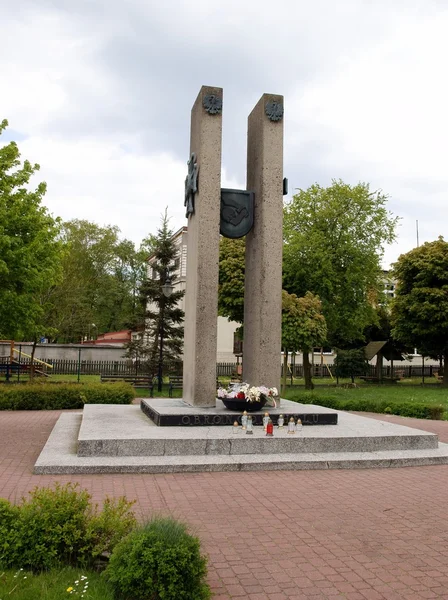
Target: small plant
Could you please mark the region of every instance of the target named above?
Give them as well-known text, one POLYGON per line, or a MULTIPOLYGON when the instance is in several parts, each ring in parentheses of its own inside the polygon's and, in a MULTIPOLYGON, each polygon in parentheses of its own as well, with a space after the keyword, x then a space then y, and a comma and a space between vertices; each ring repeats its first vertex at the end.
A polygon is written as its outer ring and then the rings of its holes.
POLYGON ((83 574, 80 578, 74 581, 73 585, 71 585, 66 589, 67 593, 75 595, 79 595, 83 597, 87 594, 88 590, 89 583, 88 581, 88 577, 83 574))
POLYGON ((63 567, 44 571, 40 573, 35 573, 21 569, 0 571, 0 600, 76 600, 113 600, 113 593, 111 587, 100 574, 94 571, 85 570, 69 567, 63 567))
POLYGON ((132 532, 115 547, 104 575, 113 587, 117 596, 137 600, 207 600, 211 597, 209 587, 205 581, 206 570, 206 558, 201 556, 199 539, 189 534, 185 525, 169 518, 156 518, 140 528, 132 532))

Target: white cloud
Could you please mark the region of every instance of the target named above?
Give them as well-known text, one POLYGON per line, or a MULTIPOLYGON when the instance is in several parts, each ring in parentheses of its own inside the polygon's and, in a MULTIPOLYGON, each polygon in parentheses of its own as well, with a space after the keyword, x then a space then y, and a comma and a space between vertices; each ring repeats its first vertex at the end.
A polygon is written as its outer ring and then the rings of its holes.
POLYGON ((125 236, 137 242, 158 226, 161 213, 167 205, 175 228, 184 224, 183 190, 188 154, 188 114, 201 82, 225 87, 223 187, 245 187, 245 134, 247 114, 263 92, 285 93, 285 167, 292 187, 303 187, 317 180, 325 186, 334 177, 353 183, 363 179, 391 194, 390 208, 402 218, 399 243, 388 251, 387 262, 415 245, 415 220, 419 219, 420 243, 447 232, 443 212, 448 181, 445 171, 445 145, 448 138, 447 97, 444 62, 448 49, 448 13, 443 4, 428 0, 405 1, 317 0, 312 3, 293 0, 280 0, 274 5, 263 0, 231 1, 219 6, 200 0, 194 3, 179 0, 156 4, 130 0, 125 4, 111 0, 77 4, 27 0, 3 13, 0 97, 0 118, 9 118, 11 129, 27 137, 18 144, 24 157, 41 164, 40 178, 48 181, 47 205, 55 215, 118 225, 125 236))

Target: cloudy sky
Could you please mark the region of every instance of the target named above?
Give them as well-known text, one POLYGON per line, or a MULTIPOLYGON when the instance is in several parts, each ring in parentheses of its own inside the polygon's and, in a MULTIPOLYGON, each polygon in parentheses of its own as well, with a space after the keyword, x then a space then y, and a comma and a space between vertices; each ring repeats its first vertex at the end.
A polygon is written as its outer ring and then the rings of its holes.
POLYGON ((264 92, 285 95, 285 172, 292 190, 317 183, 327 186, 334 177, 353 184, 363 180, 390 195, 389 211, 401 217, 398 242, 386 250, 385 266, 416 245, 416 220, 419 224, 420 243, 448 235, 445 205, 448 188, 447 148, 448 142, 448 86, 445 67, 448 56, 448 3, 443 0, 276 0, 228 0, 224 2, 173 0, 18 0, 2 4, 0 67, 0 120, 7 117, 10 126, 1 141, 16 140, 24 158, 41 164, 39 178, 48 182, 46 204, 52 213, 65 219, 79 218, 119 226, 123 236, 138 242, 158 227, 162 210, 167 205, 173 229, 184 224, 183 188, 189 149, 190 109, 202 84, 224 87, 223 187, 245 187, 245 167, 247 115, 264 92))

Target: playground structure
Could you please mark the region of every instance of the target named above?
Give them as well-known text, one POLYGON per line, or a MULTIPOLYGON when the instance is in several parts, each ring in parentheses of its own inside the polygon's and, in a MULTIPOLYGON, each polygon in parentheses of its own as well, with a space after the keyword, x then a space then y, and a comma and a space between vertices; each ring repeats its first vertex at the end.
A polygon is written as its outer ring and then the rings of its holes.
POLYGON ((53 369, 52 365, 30 355, 15 347, 15 340, 0 340, 1 342, 10 344, 10 353, 9 358, 0 363, 0 375, 4 375, 7 383, 9 382, 12 376, 16 374, 19 379, 21 375, 26 375, 47 377, 51 376, 45 371, 48 369, 53 369), (22 363, 22 357, 32 360, 31 362, 22 363), (43 369, 36 368, 36 364, 42 365, 43 369), (19 359, 15 359, 17 355, 19 359))

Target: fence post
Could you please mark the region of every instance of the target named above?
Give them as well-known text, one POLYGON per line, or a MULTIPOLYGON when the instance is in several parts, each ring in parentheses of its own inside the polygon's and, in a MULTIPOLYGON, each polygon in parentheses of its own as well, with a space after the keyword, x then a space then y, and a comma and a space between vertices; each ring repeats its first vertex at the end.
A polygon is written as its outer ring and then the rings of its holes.
POLYGON ((18 383, 20 380, 20 374, 21 360, 22 346, 23 345, 19 344, 19 353, 18 364, 17 379, 18 383))
POLYGON ((79 347, 78 352, 78 356, 77 375, 77 382, 80 383, 81 362, 81 347, 79 347))

